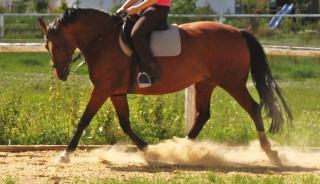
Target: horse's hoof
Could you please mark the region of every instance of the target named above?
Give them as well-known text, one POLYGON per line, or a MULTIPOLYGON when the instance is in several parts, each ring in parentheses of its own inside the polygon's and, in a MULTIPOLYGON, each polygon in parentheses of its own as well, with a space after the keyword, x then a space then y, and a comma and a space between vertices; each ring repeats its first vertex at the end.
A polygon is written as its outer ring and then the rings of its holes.
POLYGON ((182 138, 174 136, 173 135, 172 141, 175 143, 179 143, 186 140, 189 141, 194 141, 192 140, 187 137, 182 138))
POLYGON ((145 142, 138 144, 137 146, 140 151, 146 151, 146 150, 148 146, 149 145, 145 142))
POLYGON ((272 151, 267 154, 271 162, 277 166, 283 166, 282 162, 279 156, 277 151, 272 151))
POLYGON ((70 161, 69 154, 71 154, 65 151, 64 151, 56 158, 55 162, 58 163, 69 163, 70 161))

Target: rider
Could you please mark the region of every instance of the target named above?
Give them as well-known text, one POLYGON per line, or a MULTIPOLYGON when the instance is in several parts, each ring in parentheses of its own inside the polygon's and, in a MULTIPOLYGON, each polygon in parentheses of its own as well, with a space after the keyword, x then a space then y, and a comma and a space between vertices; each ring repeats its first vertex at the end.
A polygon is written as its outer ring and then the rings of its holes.
POLYGON ((130 15, 134 15, 140 13, 140 17, 133 28, 131 34, 131 36, 136 53, 140 60, 140 71, 137 78, 137 82, 140 87, 148 87, 152 85, 152 83, 158 81, 160 78, 160 73, 158 65, 155 63, 154 59, 153 54, 150 47, 150 35, 152 31, 156 29, 161 25, 166 24, 167 19, 170 9, 171 4, 171 0, 145 0, 139 3, 138 4, 139 0, 128 0, 117 10, 117 14, 118 13, 126 11, 130 15))

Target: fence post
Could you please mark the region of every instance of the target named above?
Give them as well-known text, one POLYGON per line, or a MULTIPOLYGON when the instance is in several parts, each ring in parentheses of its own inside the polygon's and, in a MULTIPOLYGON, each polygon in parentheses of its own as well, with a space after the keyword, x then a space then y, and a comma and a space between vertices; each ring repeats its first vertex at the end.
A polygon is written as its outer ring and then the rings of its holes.
POLYGON ((195 105, 195 86, 193 85, 189 87, 185 90, 185 131, 186 135, 188 134, 193 125, 195 118, 196 114, 195 105))
POLYGON ((223 13, 220 13, 219 16, 219 22, 222 23, 225 21, 225 18, 223 13))
POLYGON ((4 20, 4 14, 0 14, 0 37, 3 38, 4 36, 5 27, 4 20))

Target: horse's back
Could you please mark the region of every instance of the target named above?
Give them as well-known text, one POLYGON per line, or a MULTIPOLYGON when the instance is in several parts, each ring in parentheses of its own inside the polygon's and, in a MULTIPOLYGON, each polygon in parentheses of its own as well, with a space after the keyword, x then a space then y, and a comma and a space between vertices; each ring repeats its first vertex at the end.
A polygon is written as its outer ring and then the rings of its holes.
POLYGON ((196 21, 198 22, 194 22, 182 24, 179 25, 179 28, 183 30, 201 30, 206 31, 204 30, 217 31, 221 30, 230 31, 234 31, 239 32, 239 29, 235 27, 228 25, 217 22, 207 21, 196 21))
POLYGON ((200 40, 210 42, 210 44, 217 45, 218 42, 220 47, 224 44, 226 45, 224 46, 233 46, 227 49, 231 49, 238 45, 242 46, 246 45, 246 43, 242 36, 242 35, 239 29, 235 27, 228 25, 215 22, 203 21, 198 21, 200 22, 196 22, 179 25, 180 31, 181 34, 186 38, 192 39, 194 41, 200 40))
POLYGON ((206 73, 219 82, 220 81, 232 81, 241 80, 242 82, 247 79, 250 63, 250 56, 246 42, 239 29, 232 26, 227 25, 215 22, 203 21, 198 22, 183 24, 179 26, 182 39, 183 54, 189 55, 190 52, 195 52, 199 57, 197 62, 201 62, 203 67, 201 72, 206 73), (225 80, 225 76, 229 76, 231 80, 225 80))

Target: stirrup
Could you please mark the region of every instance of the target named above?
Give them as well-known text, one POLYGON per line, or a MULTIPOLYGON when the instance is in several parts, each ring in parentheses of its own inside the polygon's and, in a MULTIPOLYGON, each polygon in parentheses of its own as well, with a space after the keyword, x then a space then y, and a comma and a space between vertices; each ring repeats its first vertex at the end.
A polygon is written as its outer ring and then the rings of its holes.
POLYGON ((143 72, 139 72, 138 76, 137 77, 137 83, 140 88, 146 88, 151 86, 152 84, 151 78, 150 77, 147 73, 143 72))

